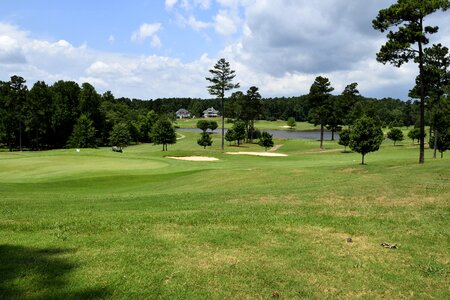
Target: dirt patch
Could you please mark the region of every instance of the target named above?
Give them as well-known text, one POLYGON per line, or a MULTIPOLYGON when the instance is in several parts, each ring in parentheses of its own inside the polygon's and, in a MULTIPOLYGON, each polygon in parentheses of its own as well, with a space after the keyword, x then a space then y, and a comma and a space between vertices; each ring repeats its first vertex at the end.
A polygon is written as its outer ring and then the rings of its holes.
POLYGON ((277 153, 267 152, 227 152, 224 154, 237 155, 249 155, 260 156, 277 157, 282 157, 289 156, 286 154, 277 153))
POLYGON ((190 161, 216 161, 220 160, 214 157, 195 156, 186 156, 182 157, 170 156, 166 156, 166 158, 179 160, 190 161))

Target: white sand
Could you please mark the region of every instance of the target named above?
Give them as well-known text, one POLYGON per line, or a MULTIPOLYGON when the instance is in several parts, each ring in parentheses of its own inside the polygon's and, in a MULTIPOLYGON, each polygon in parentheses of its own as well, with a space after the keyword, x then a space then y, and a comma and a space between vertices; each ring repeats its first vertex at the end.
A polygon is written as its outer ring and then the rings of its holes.
POLYGON ((219 159, 212 157, 194 156, 179 157, 175 157, 167 156, 166 158, 174 159, 178 160, 191 161, 215 161, 219 160, 219 159))
POLYGON ((279 153, 265 152, 226 152, 226 154, 237 155, 251 155, 262 156, 279 157, 284 157, 289 155, 279 153))

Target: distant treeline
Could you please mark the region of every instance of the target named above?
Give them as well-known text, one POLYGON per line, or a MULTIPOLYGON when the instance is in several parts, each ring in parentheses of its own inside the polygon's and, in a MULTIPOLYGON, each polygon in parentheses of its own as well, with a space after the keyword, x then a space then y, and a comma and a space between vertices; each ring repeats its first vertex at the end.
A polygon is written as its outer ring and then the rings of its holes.
MULTIPOLYGON (((132 142, 151 142, 150 134, 152 125, 162 116, 174 119, 176 111, 181 108, 187 109, 197 117, 201 117, 203 111, 210 107, 220 110, 220 99, 172 98, 148 100, 117 98, 110 92, 100 95, 90 83, 80 85, 72 81, 59 81, 50 86, 39 80, 29 89, 24 78, 13 75, 8 82, 0 81, 0 146, 9 148, 10 150, 21 149, 37 150, 70 147, 70 139, 74 131, 74 126, 82 115, 92 122, 95 132, 96 146, 110 145, 109 139, 112 128, 119 123, 127 123, 132 142)), ((351 120, 355 119, 364 114, 376 118, 384 126, 412 126, 418 121, 418 102, 404 101, 396 99, 386 98, 380 100, 358 96, 357 101, 345 110, 345 116, 339 111, 339 107, 332 108, 341 119, 339 121, 341 125, 351 124, 351 120)), ((307 121, 310 113, 310 101, 307 94, 299 97, 263 98, 260 103, 259 119, 272 120, 286 120, 290 117, 294 117, 296 121, 307 121)), ((233 99, 239 98, 234 94, 225 104, 225 118, 236 118, 236 113, 233 99)), ((343 103, 341 96, 333 96, 332 102, 343 103)))

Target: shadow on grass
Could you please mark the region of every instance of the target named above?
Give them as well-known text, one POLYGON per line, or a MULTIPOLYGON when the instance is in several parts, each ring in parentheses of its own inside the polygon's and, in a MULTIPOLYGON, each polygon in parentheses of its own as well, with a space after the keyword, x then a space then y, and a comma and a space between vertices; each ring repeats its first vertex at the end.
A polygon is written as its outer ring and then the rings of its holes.
POLYGON ((70 274, 76 267, 76 265, 68 261, 63 255, 74 252, 73 250, 56 248, 40 249, 30 248, 14 245, 0 245, 0 299, 63 299, 67 300, 74 299, 101 299, 107 297, 109 293, 108 289, 99 287, 83 289, 72 287, 68 279, 70 274))

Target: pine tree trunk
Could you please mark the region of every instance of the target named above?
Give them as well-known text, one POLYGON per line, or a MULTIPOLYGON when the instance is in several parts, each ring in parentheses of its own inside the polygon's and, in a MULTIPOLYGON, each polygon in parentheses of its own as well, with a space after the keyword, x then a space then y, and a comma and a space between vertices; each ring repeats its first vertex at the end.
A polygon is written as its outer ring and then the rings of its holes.
POLYGON ((221 149, 223 153, 224 151, 224 137, 225 133, 224 124, 225 124, 224 117, 224 97, 222 97, 221 100, 221 105, 222 115, 221 119, 222 123, 222 128, 221 145, 221 149))
POLYGON ((362 154, 362 163, 360 164, 364 165, 365 163, 364 158, 365 160, 365 154, 362 154))
MULTIPOLYGON (((425 151, 424 147, 425 141, 425 96, 424 83, 424 79, 423 54, 422 43, 419 39, 418 43, 419 53, 419 67, 420 89, 421 96, 420 105, 420 147, 419 160, 419 164, 423 164, 425 162, 424 157, 425 151)), ((423 32, 423 26, 422 19, 420 19, 421 32, 423 32)))
POLYGON ((434 160, 436 158, 437 150, 437 146, 439 135, 439 133, 437 129, 435 129, 434 138, 434 147, 433 156, 434 160))
POLYGON ((320 149, 323 149, 323 145, 324 131, 324 126, 325 125, 321 124, 321 128, 320 139, 320 149))

